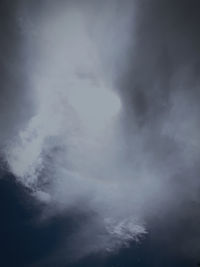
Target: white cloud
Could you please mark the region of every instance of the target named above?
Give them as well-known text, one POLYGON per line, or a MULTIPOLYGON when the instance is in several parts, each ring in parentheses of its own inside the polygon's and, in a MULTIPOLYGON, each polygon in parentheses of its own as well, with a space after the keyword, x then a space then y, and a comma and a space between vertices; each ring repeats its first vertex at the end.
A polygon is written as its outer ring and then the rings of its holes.
POLYGON ((72 246, 78 246, 80 239, 83 246, 79 251, 80 255, 103 250, 113 251, 121 246, 126 245, 132 240, 137 240, 146 233, 145 220, 152 216, 159 215, 167 208, 172 206, 177 197, 173 179, 176 174, 181 172, 187 164, 191 165, 187 157, 189 152, 195 158, 192 148, 197 148, 198 140, 195 127, 196 117, 187 124, 181 123, 181 116, 190 113, 183 108, 191 106, 182 100, 180 94, 172 100, 180 99, 183 106, 177 109, 175 103, 160 125, 147 126, 139 129, 134 121, 134 116, 130 119, 124 110, 125 101, 121 97, 123 89, 116 88, 117 77, 121 75, 121 70, 124 66, 124 60, 130 33, 129 29, 132 19, 130 15, 130 6, 123 5, 120 20, 117 12, 119 3, 113 1, 111 5, 100 4, 101 8, 95 11, 92 6, 85 8, 80 4, 65 7, 58 9, 47 8, 40 18, 33 19, 30 29, 26 28, 26 51, 33 65, 29 71, 30 86, 27 90, 32 98, 32 103, 35 108, 33 116, 19 127, 18 135, 10 139, 4 152, 10 169, 20 182, 31 189, 36 198, 50 206, 56 213, 76 208, 92 213, 89 223, 83 223, 82 227, 73 238, 72 246), (182 151, 173 146, 173 141, 175 145, 186 144, 184 156, 180 155, 182 151), (128 132, 123 119, 128 121, 131 125, 128 132), (187 142, 191 133, 194 137, 187 142), (166 149, 169 141, 171 150, 166 149), (178 129, 178 133, 171 130, 178 129))
MULTIPOLYGON (((87 12, 74 7, 60 12, 35 23, 38 39, 33 39, 30 32, 27 38, 27 45, 30 50, 35 48, 37 57, 32 59, 34 67, 30 70, 31 89, 36 108, 35 114, 7 148, 5 153, 10 169, 20 182, 32 189, 35 197, 55 207, 55 212, 79 205, 82 198, 83 200, 81 209, 94 211, 99 221, 95 220, 97 226, 91 227, 96 230, 92 232, 93 238, 103 231, 104 233, 99 240, 98 248, 111 250, 127 243, 145 233, 143 223, 139 221, 137 213, 130 216, 133 210, 130 206, 126 207, 129 196, 126 196, 126 188, 124 180, 131 179, 132 173, 126 173, 126 163, 121 162, 120 154, 124 149, 119 132, 120 126, 120 115, 122 111, 122 104, 119 96, 113 86, 113 82, 104 69, 104 65, 100 56, 99 48, 91 34, 91 30, 95 29, 93 25, 88 28, 87 12), (43 180, 48 181, 48 185, 44 185, 43 180)), ((84 252, 88 253, 96 250, 96 245, 94 241, 84 252)), ((88 227, 88 233, 92 234, 88 227)), ((80 230, 78 237, 82 235, 80 230)))

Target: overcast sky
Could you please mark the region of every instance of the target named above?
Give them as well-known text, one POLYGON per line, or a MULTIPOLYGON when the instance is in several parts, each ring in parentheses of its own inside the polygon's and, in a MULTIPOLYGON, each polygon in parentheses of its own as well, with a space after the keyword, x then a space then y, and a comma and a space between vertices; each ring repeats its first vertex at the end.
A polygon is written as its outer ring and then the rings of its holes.
MULTIPOLYGON (((0 35, 1 54, 0 123, 1 128, 0 136, 1 176, 0 191, 4 192, 2 208, 6 223, 0 227, 10 232, 10 209, 14 211, 16 226, 6 239, 11 240, 14 235, 13 248, 16 244, 16 230, 27 231, 31 241, 29 256, 23 258, 19 252, 19 262, 25 266, 71 266, 69 261, 78 266, 88 257, 95 256, 91 261, 83 263, 89 266, 103 254, 107 260, 101 259, 99 264, 111 267, 114 255, 119 258, 119 266, 165 266, 170 267, 196 264, 200 255, 199 204, 200 200, 199 161, 200 151, 199 128, 200 97, 199 88, 199 49, 200 45, 199 24, 200 4, 198 0, 162 0, 60 1, 21 1, 0 1, 1 22, 0 35), (55 245, 50 248, 44 242, 44 254, 37 251, 34 244, 47 238, 55 245), (166 249, 158 260, 154 260, 160 246, 166 249), (34 233, 43 235, 42 240, 33 238, 34 233), (125 260, 127 253, 131 254, 130 262, 125 260), (9 204, 8 196, 12 196, 13 205, 9 204), (27 223, 29 230, 23 225, 27 223), (145 256, 150 262, 144 261, 145 256)), ((8 255, 13 253, 9 245, 5 250, 8 255)), ((16 266, 9 260, 5 266, 16 266)), ((25 240, 21 244, 23 252, 25 240)))

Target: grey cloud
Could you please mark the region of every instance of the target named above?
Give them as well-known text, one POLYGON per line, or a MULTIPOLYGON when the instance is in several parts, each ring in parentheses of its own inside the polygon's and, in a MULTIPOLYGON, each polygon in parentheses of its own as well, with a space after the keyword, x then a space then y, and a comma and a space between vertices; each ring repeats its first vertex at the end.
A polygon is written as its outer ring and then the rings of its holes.
POLYGON ((82 200, 82 210, 92 210, 97 217, 91 219, 90 226, 86 224, 74 238, 73 249, 77 244, 76 240, 86 240, 85 250, 81 254, 93 252, 111 244, 110 250, 121 242, 129 240, 130 235, 134 238, 139 228, 139 236, 146 232, 144 226, 146 221, 147 228, 159 227, 160 221, 154 219, 156 215, 165 218, 165 225, 172 225, 169 231, 173 233, 182 218, 189 220, 190 230, 185 236, 185 229, 181 228, 180 235, 184 236, 183 249, 190 256, 190 247, 194 246, 198 252, 197 239, 193 237, 198 232, 191 222, 196 215, 193 204, 199 202, 199 166, 199 124, 198 120, 199 108, 199 62, 198 51, 200 42, 198 28, 199 22, 198 13, 200 6, 199 1, 145 1, 119 1, 101 2, 97 1, 57 2, 50 1, 21 3, 21 9, 19 24, 10 18, 4 19, 8 31, 9 41, 5 41, 6 52, 2 57, 5 75, 2 81, 1 99, 1 113, 0 122, 3 129, 2 140, 4 135, 13 145, 6 151, 8 163, 11 170, 25 186, 29 186, 41 200, 46 201, 56 213, 65 212, 74 207, 79 208, 82 200), (114 87, 114 91, 119 95, 122 102, 122 110, 114 124, 110 123, 110 133, 95 143, 91 136, 79 134, 80 126, 68 104, 69 93, 66 88, 71 87, 75 90, 97 86, 102 90, 102 81, 106 86, 114 87), (94 241, 99 239, 98 246, 94 241))

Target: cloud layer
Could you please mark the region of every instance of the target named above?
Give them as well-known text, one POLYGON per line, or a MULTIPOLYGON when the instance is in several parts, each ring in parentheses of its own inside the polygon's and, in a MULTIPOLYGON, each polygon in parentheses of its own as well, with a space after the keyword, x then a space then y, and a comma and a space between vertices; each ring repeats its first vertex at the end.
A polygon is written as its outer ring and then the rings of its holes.
POLYGON ((157 224, 155 216, 164 217, 171 223, 171 217, 165 217, 177 211, 177 219, 184 215, 183 203, 199 202, 198 160, 199 156, 198 117, 199 111, 197 67, 198 61, 196 57, 199 40, 196 36, 195 26, 196 20, 194 10, 198 8, 196 1, 189 7, 186 0, 182 2, 182 13, 178 14, 179 4, 169 1, 161 6, 158 1, 112 1, 107 1, 64 2, 43 2, 43 5, 21 2, 17 14, 17 28, 22 39, 15 41, 17 49, 13 59, 21 63, 21 76, 17 74, 19 70, 14 63, 9 67, 10 57, 3 64, 9 68, 12 83, 5 86, 1 93, 4 100, 8 99, 8 105, 1 105, 1 114, 6 114, 7 120, 1 115, 0 122, 2 126, 1 140, 2 154, 10 170, 23 185, 30 188, 35 197, 46 204, 45 216, 60 213, 66 213, 73 209, 91 214, 88 222, 83 224, 71 238, 71 250, 77 247, 80 242, 85 244, 78 251, 79 256, 98 251, 112 251, 144 235, 152 223, 157 224), (187 10, 195 16, 188 15, 186 25, 182 14, 187 10), (17 78, 22 86, 14 93, 12 84, 17 85, 17 78), (191 40, 184 36, 192 36, 191 40))

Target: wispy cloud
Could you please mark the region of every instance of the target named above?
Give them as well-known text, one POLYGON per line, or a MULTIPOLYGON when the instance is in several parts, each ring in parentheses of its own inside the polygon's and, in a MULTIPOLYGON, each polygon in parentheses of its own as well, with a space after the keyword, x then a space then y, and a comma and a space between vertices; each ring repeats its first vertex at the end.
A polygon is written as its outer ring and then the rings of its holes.
MULTIPOLYGON (((21 111, 21 104, 28 114, 14 118, 13 114, 4 130, 9 139, 2 141, 3 152, 10 170, 22 184, 30 188, 38 201, 44 201, 54 213, 77 209, 91 212, 90 221, 84 224, 71 239, 71 249, 78 246, 78 240, 84 244, 76 257, 89 253, 107 250, 112 251, 146 234, 149 222, 156 216, 163 216, 167 210, 178 209, 179 204, 186 200, 191 201, 195 195, 197 200, 199 183, 197 177, 197 166, 199 155, 198 124, 199 105, 194 96, 195 86, 190 83, 191 64, 188 68, 178 64, 180 55, 174 56, 177 51, 174 41, 176 30, 161 20, 159 26, 152 10, 157 14, 159 8, 167 18, 170 5, 165 10, 155 1, 151 9, 148 2, 142 1, 143 7, 136 1, 114 1, 98 3, 89 1, 72 3, 70 1, 65 3, 46 3, 38 14, 27 16, 25 8, 20 18, 19 26, 23 34, 23 48, 29 62, 24 72, 28 77, 27 89, 19 90, 19 96, 8 107, 8 115, 13 107, 21 111), (164 35, 162 29, 168 29, 164 35)), ((6 124, 4 119, 0 117, 2 125, 6 124)))

